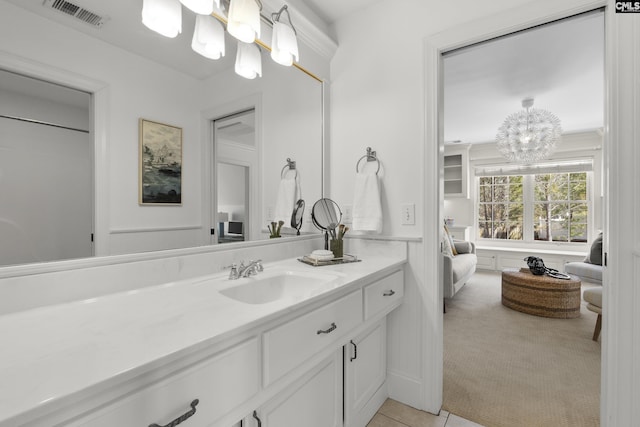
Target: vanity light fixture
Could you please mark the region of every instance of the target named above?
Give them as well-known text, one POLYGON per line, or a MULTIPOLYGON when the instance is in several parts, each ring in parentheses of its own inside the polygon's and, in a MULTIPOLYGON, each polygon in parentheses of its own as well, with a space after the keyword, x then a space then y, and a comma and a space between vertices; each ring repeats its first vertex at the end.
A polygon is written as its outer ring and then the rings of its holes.
POLYGON ((229 7, 227 30, 230 35, 243 42, 248 43, 253 43, 260 35, 260 12, 262 9, 262 5, 259 0, 231 0, 229 7))
POLYGON ((192 11, 197 14, 204 15, 210 15, 214 10, 214 6, 220 8, 220 0, 179 0, 183 5, 192 11))
POLYGON ((262 77, 262 71, 260 51, 257 45, 253 43, 245 43, 241 41, 238 41, 237 52, 235 66, 235 72, 239 75, 248 79, 253 79, 258 76, 262 77))
POLYGON ((207 58, 215 60, 225 55, 225 42, 224 29, 221 23, 216 19, 208 15, 197 15, 192 42, 192 49, 199 54, 207 58))
POLYGON ((526 98, 521 102, 524 109, 507 117, 499 130, 496 138, 498 151, 508 160, 520 163, 529 164, 546 158, 554 152, 557 141, 561 138, 562 131, 559 118, 547 110, 531 108, 534 102, 534 98, 526 98))
POLYGON ((271 51, 272 60, 282 65, 290 66, 299 61, 299 53, 297 39, 297 32, 292 22, 288 6, 284 5, 279 11, 271 14, 273 27, 272 48, 259 39, 261 18, 268 22, 268 18, 261 16, 262 4, 259 0, 143 0, 142 21, 147 27, 167 37, 176 37, 182 30, 182 5, 196 13, 196 22, 191 47, 197 53, 209 59, 218 59, 225 55, 225 43, 224 28, 222 24, 226 24, 226 31, 238 40, 238 49, 236 58, 235 71, 238 75, 250 79, 262 76, 261 56, 259 46, 271 51), (284 11, 287 15, 288 24, 280 20, 284 11), (224 11, 228 10, 228 16, 224 11))
POLYGON ((171 38, 176 37, 182 30, 182 11, 180 2, 177 0, 143 0, 142 17, 142 23, 152 30, 157 32, 162 35, 171 38))
POLYGON ((272 13, 273 28, 271 52, 271 58, 276 62, 285 66, 291 66, 294 60, 299 61, 298 45, 296 37, 297 33, 293 24, 286 4, 277 13, 272 13), (281 15, 286 11, 289 25, 280 21, 281 15))

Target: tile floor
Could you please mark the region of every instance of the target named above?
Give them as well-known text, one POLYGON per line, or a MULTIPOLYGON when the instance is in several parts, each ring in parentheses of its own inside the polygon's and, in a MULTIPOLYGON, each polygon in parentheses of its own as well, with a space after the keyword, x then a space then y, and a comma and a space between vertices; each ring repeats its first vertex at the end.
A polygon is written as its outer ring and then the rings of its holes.
POLYGON ((445 411, 441 411, 439 416, 415 409, 391 399, 387 399, 375 416, 366 427, 482 427, 481 425, 456 416, 445 411))

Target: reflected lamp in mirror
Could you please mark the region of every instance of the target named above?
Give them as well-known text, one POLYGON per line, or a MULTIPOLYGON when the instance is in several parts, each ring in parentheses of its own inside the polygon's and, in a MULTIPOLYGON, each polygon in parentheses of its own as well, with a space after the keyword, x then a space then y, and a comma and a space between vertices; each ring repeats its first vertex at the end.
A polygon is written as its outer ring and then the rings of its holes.
POLYGON ((253 43, 255 39, 260 37, 260 12, 262 5, 256 0, 231 0, 229 7, 227 30, 230 35, 243 42, 248 43, 253 43))
POLYGON ((299 62, 299 57, 298 46, 296 37, 297 33, 293 24, 288 10, 288 6, 284 5, 279 12, 272 14, 273 27, 271 56, 274 61, 285 66, 291 66, 294 60, 299 62), (281 16, 283 12, 287 13, 289 25, 280 21, 281 16))
POLYGON ((142 23, 152 30, 166 37, 173 38, 177 36, 182 30, 182 13, 181 4, 176 0, 144 0, 142 11, 142 23))
POLYGON ((192 42, 192 49, 197 53, 207 58, 215 60, 225 56, 225 42, 224 29, 221 23, 213 17, 204 15, 197 15, 196 22, 192 42))
POLYGON ((219 226, 219 238, 220 238, 224 237, 224 233, 225 223, 229 221, 229 214, 226 212, 218 212, 217 215, 219 226))
POLYGON ((250 43, 245 43, 238 40, 238 46, 235 67, 235 72, 239 75, 248 79, 253 79, 258 76, 262 77, 262 68, 260 51, 257 45, 250 43))
POLYGON ((202 15, 210 15, 214 10, 214 5, 219 8, 220 6, 220 0, 179 0, 182 4, 193 12, 202 15))

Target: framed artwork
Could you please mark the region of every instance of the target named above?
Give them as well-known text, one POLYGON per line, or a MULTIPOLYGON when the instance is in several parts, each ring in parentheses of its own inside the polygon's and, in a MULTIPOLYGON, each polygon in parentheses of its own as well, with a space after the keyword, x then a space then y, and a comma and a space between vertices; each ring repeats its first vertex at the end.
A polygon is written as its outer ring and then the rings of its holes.
POLYGON ((139 204, 144 205, 181 205, 182 169, 182 128, 140 118, 139 123, 139 156, 140 160, 139 175, 139 204))

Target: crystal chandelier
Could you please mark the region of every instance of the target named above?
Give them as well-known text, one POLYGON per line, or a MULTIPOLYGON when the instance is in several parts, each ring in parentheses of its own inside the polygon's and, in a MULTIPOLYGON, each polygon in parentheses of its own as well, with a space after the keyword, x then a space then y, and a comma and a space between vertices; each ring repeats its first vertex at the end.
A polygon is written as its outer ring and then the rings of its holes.
POLYGON ((524 109, 507 117, 498 131, 496 138, 498 151, 509 161, 528 164, 544 159, 553 153, 562 133, 560 121, 553 113, 540 109, 532 108, 534 101, 533 97, 522 100, 522 105, 524 109))

